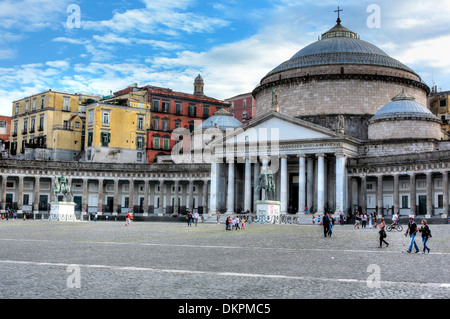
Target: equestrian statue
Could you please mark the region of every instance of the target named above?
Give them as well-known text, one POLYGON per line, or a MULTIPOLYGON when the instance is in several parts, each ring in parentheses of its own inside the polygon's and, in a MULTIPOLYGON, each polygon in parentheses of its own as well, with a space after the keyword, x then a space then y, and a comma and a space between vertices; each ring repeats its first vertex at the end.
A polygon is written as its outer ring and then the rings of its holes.
POLYGON ((255 192, 257 192, 262 189, 265 190, 265 199, 263 200, 269 200, 269 191, 272 195, 272 197, 274 197, 276 188, 274 179, 273 174, 270 169, 268 169, 260 172, 258 179, 258 184, 255 190, 255 192))

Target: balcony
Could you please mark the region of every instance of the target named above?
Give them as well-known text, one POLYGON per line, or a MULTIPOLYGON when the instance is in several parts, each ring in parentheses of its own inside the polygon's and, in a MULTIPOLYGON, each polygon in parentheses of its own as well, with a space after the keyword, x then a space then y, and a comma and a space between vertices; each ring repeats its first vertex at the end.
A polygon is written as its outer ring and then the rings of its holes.
POLYGON ((23 129, 22 131, 22 135, 26 135, 28 132, 28 130, 27 129, 23 129))

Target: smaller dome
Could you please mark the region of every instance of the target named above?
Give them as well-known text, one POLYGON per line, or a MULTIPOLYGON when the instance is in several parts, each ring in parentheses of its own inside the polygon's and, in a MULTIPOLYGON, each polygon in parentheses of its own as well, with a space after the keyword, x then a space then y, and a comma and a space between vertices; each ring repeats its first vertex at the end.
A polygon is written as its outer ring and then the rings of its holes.
POLYGON ((213 116, 207 119, 201 124, 198 127, 198 129, 217 128, 222 129, 220 130, 225 130, 228 128, 235 128, 240 127, 243 123, 236 119, 231 113, 226 110, 222 108, 216 112, 215 112, 213 116))
POLYGON ((403 91, 391 100, 394 102, 389 103, 381 108, 369 121, 371 123, 382 120, 397 119, 406 119, 404 118, 412 119, 410 118, 438 121, 440 120, 425 106, 415 101, 415 98, 407 94, 403 91))

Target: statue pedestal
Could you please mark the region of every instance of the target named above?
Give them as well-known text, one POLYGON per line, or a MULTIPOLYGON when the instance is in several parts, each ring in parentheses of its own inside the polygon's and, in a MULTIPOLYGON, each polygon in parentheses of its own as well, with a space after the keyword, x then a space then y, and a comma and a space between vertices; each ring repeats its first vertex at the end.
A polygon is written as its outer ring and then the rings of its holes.
POLYGON ((64 221, 69 222, 76 221, 75 213, 75 209, 76 203, 72 202, 53 202, 51 205, 50 220, 53 221, 64 221))
POLYGON ((281 202, 277 201, 272 201, 267 200, 263 201, 257 201, 256 204, 256 209, 257 219, 259 220, 263 220, 267 223, 279 223, 280 221, 281 207, 281 202))

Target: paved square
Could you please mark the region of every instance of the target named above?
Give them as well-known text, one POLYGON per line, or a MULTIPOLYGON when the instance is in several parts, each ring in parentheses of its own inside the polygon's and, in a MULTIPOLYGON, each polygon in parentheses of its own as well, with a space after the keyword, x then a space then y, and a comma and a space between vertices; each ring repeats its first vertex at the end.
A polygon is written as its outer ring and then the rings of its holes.
MULTIPOLYGON (((391 244, 388 248, 378 248, 378 231, 374 229, 355 229, 351 226, 335 226, 332 238, 324 238, 322 227, 317 225, 275 225, 247 224, 245 230, 225 231, 225 225, 206 223, 189 227, 183 223, 133 222, 129 228, 122 222, 61 222, 9 220, 0 222, 0 264, 2 271, 0 278, 0 298, 123 298, 230 299, 367 298, 387 299, 400 298, 449 298, 450 294, 450 225, 431 225, 433 238, 429 242, 430 254, 407 254, 408 238, 397 232, 389 232, 386 240, 391 244)), ((418 246, 422 248, 421 240, 417 238, 418 246)))

